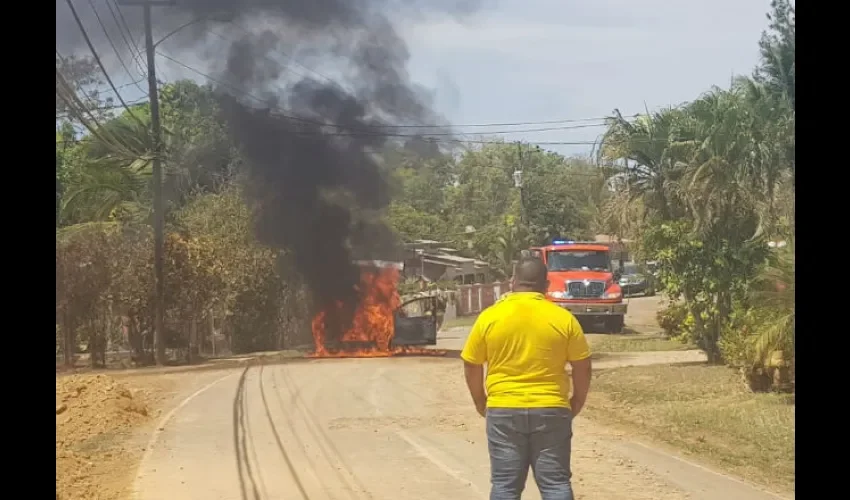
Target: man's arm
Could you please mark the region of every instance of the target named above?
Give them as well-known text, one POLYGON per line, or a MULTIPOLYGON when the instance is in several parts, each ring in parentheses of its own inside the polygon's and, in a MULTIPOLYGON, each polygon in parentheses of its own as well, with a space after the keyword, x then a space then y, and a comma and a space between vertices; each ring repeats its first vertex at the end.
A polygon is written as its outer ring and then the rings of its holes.
POLYGON ((486 404, 487 398, 484 386, 484 369, 483 365, 477 365, 464 361, 464 370, 466 383, 471 396, 475 405, 476 409, 481 416, 485 416, 486 412, 486 404))
POLYGON ((590 386, 592 373, 592 367, 591 358, 589 357, 576 361, 570 361, 572 375, 572 380, 573 394, 570 401, 571 409, 573 416, 577 416, 582 409, 586 401, 590 386))
POLYGON ((487 350, 484 335, 486 324, 485 314, 481 314, 476 320, 468 336, 460 356, 464 363, 464 373, 469 392, 475 404, 476 409, 480 415, 484 416, 486 412, 486 404, 487 398, 484 386, 484 365, 487 361, 487 350))
POLYGON ((568 329, 569 342, 567 350, 567 359, 571 366, 571 372, 573 392, 570 402, 571 409, 574 416, 580 413, 586 401, 590 386, 592 373, 591 356, 591 351, 581 326, 575 317, 570 314, 568 329))

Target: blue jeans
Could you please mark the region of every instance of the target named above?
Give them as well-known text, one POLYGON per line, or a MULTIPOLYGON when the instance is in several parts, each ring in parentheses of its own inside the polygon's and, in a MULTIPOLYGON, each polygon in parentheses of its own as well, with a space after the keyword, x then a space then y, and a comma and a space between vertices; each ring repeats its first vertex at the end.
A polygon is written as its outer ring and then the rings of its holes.
POLYGON ((572 412, 565 408, 539 408, 521 409, 491 408, 487 410, 486 424, 491 466, 491 487, 490 500, 520 500, 527 478, 529 465, 532 469, 542 500, 573 500, 570 465, 572 428, 572 412))

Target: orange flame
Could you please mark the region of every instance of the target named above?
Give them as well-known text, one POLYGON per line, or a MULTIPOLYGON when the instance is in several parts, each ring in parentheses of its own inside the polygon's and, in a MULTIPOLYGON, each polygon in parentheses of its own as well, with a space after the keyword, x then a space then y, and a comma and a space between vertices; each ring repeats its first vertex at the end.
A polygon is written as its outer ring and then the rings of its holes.
MULTIPOLYGON (((361 299, 355 311, 351 326, 341 336, 341 350, 330 351, 327 344, 326 317, 329 311, 319 311, 312 321, 312 331, 316 350, 311 357, 386 357, 402 354, 444 355, 445 351, 413 347, 393 347, 392 342, 394 335, 394 315, 401 303, 396 286, 399 279, 399 270, 391 268, 362 268, 359 289, 361 299)), ((336 306, 341 309, 342 304, 336 306)))

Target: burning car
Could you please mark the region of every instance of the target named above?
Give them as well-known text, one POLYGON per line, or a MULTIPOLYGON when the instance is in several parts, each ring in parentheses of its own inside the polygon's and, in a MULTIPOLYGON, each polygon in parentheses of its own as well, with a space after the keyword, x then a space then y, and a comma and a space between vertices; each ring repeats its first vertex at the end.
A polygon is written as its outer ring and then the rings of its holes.
POLYGON ((440 355, 444 352, 423 347, 436 345, 438 325, 438 302, 435 296, 419 296, 402 301, 396 288, 403 268, 403 263, 383 261, 357 261, 361 270, 360 291, 360 301, 355 310, 350 326, 336 339, 331 339, 328 333, 327 317, 332 311, 319 311, 313 319, 312 330, 315 346, 314 357, 384 357, 401 354, 419 354, 440 355))

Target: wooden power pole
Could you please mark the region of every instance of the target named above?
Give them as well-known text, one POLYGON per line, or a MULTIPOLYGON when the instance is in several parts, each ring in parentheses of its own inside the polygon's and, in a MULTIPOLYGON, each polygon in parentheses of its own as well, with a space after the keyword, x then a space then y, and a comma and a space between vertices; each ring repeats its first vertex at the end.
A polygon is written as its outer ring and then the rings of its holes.
POLYGON ((151 119, 151 128, 153 142, 152 175, 153 179, 154 251, 155 295, 154 334, 155 359, 157 364, 165 364, 165 353, 164 310, 165 306, 164 293, 164 215, 161 154, 162 150, 162 144, 160 114, 155 66, 155 47, 152 36, 151 8, 155 6, 175 6, 175 0, 119 0, 119 4, 131 6, 142 6, 144 10, 145 38, 147 61, 147 70, 151 119))
POLYGON ((513 175, 515 186, 519 190, 520 206, 520 223, 525 224, 526 215, 525 212, 524 186, 523 181, 523 155, 522 144, 519 140, 517 143, 518 163, 514 172, 513 175))

